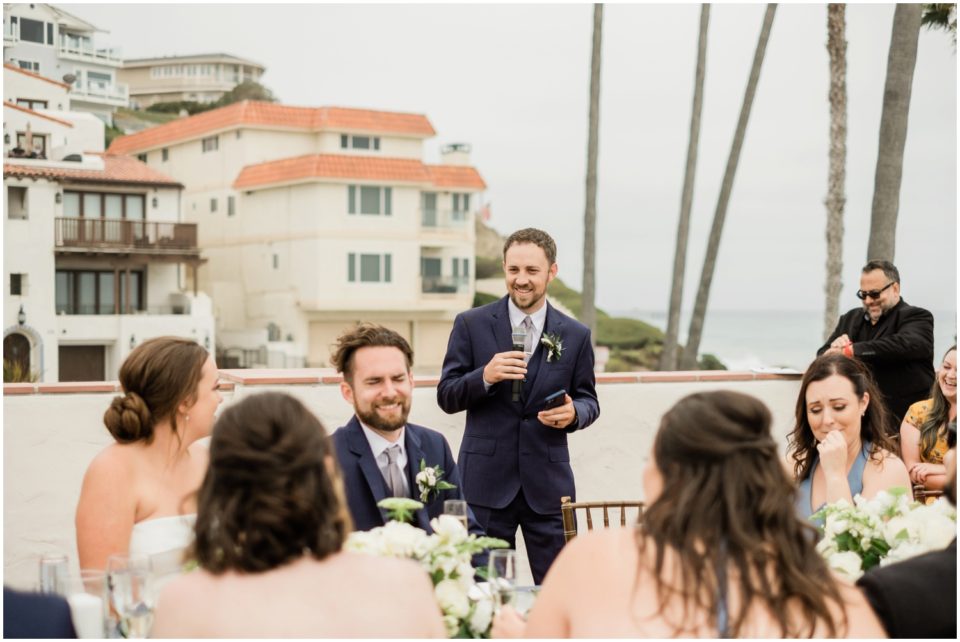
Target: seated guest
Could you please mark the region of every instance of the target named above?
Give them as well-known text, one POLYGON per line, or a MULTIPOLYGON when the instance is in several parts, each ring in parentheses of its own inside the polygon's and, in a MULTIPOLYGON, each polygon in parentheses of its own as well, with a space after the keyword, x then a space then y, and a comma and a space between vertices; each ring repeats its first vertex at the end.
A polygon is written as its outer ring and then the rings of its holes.
MULTIPOLYGON (((384 525, 387 516, 376 504, 387 497, 398 496, 421 500, 421 491, 416 478, 422 462, 428 467, 439 466, 443 471, 442 480, 454 488, 431 491, 423 508, 416 513, 415 524, 431 533, 429 520, 443 513, 444 501, 450 499, 463 500, 460 475, 445 437, 437 431, 406 422, 411 408, 413 386, 413 352, 408 342, 396 332, 383 326, 363 323, 339 337, 332 361, 344 378, 340 386, 344 399, 353 406, 355 414, 347 424, 334 432, 332 439, 344 481, 347 499, 355 529, 365 530, 384 525)), ((468 508, 470 532, 480 533, 480 528, 468 508)))
POLYGON ((415 562, 343 552, 341 548, 351 528, 330 443, 323 426, 296 398, 280 393, 264 393, 248 397, 224 410, 214 428, 209 450, 210 466, 199 492, 195 547, 199 570, 177 577, 162 590, 156 608, 152 637, 244 637, 317 638, 322 637, 411 638, 444 637, 445 631, 429 577, 415 562))
MULTIPOLYGON (((890 638, 942 638, 957 639, 957 562, 956 537, 945 550, 932 552, 868 571, 857 581, 878 616, 890 638)), ((943 461, 950 471, 944 494, 952 504, 956 505, 956 472, 955 449, 951 449, 943 461)))
POLYGON ((104 415, 104 423, 116 442, 99 453, 89 465, 84 478, 76 513, 76 528, 80 567, 84 569, 104 569, 109 556, 115 554, 154 554, 187 547, 192 539, 192 523, 195 510, 195 493, 205 473, 207 462, 206 445, 196 441, 209 435, 221 397, 218 391, 218 371, 212 355, 194 341, 175 337, 161 337, 146 341, 132 351, 121 367, 118 377, 125 395, 115 397, 104 415))
POLYGON ((911 404, 900 429, 901 453, 912 482, 930 490, 943 490, 947 476, 942 457, 949 448, 948 437, 951 433, 947 429, 949 422, 954 421, 957 415, 957 381, 956 346, 952 346, 945 354, 931 390, 931 398, 911 404))
POLYGON ((795 413, 795 426, 789 437, 788 452, 792 455, 794 475, 799 485, 797 512, 803 518, 808 518, 825 504, 844 499, 852 504, 854 495, 860 494, 869 500, 881 491, 896 487, 910 488, 910 480, 903 462, 895 455, 896 449, 884 429, 888 421, 882 398, 869 372, 860 361, 837 354, 829 354, 818 358, 809 366, 802 380, 795 413))
POLYGON ((22 592, 3 587, 3 638, 8 639, 47 639, 51 638, 64 639, 77 637, 72 620, 70 608, 67 601, 59 595, 22 592))
POLYGON ((793 507, 795 488, 777 457, 777 446, 770 432, 771 414, 759 400, 730 390, 687 395, 665 414, 643 473, 643 492, 647 505, 636 528, 609 528, 579 536, 564 548, 546 578, 525 630, 515 611, 502 608, 493 634, 509 636, 522 632, 530 638, 683 637, 804 637, 881 636, 882 628, 861 594, 835 577, 814 547, 811 526, 796 517, 793 507))

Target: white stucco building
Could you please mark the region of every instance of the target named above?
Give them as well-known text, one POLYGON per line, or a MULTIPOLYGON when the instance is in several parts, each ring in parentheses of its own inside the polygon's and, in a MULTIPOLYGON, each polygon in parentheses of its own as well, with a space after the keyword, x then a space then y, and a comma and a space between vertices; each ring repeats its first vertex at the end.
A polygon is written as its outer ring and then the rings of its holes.
POLYGON ((166 102, 193 101, 212 104, 239 84, 246 81, 259 82, 266 68, 258 63, 225 53, 211 53, 177 56, 168 56, 125 60, 118 72, 119 81, 128 86, 131 107, 144 109, 156 103, 166 102))
POLYGON ((486 183, 470 164, 466 145, 447 146, 441 165, 423 163, 423 142, 436 134, 428 119, 423 115, 332 107, 308 108, 245 101, 115 139, 109 150, 136 156, 184 184, 184 219, 198 224, 200 245, 209 261, 200 271, 200 286, 212 295, 224 363, 281 367, 329 365, 330 346, 343 329, 362 320, 384 323, 412 341, 418 370, 438 370, 455 314, 471 306, 474 292, 474 215, 486 183))
POLYGON ((189 337, 212 348, 215 338, 210 298, 196 290, 195 269, 202 261, 197 243, 196 224, 181 223, 181 184, 132 157, 103 153, 103 122, 89 113, 27 108, 24 102, 41 96, 51 105, 61 105, 68 87, 5 66, 4 73, 4 165, 3 169, 4 253, 4 359, 41 382, 115 379, 121 363, 132 348, 147 338, 168 334, 189 337))
POLYGON ((97 46, 95 34, 103 31, 88 22, 56 6, 38 3, 24 4, 3 3, 4 27, 3 62, 61 83, 67 77, 71 77, 69 103, 58 108, 47 104, 48 108, 67 109, 92 113, 108 124, 112 124, 112 116, 117 107, 125 107, 128 103, 127 86, 117 82, 117 70, 122 64, 119 50, 97 46))

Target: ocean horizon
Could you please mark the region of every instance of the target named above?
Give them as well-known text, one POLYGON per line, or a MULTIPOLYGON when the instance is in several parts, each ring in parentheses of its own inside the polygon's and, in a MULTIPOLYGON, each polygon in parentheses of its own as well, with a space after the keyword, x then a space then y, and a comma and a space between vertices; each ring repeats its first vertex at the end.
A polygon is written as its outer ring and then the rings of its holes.
MULTIPOLYGON (((823 343, 823 310, 784 311, 770 310, 708 310, 704 324, 699 354, 709 353, 715 355, 729 370, 748 370, 760 368, 791 368, 801 371, 805 370, 823 343)), ((956 342, 956 309, 931 310, 934 316, 934 367, 938 366, 943 353, 956 342)), ((624 311, 610 311, 610 315, 641 320, 662 330, 666 329, 667 311, 632 309, 624 311)), ((684 310, 681 315, 679 341, 685 343, 692 311, 684 310)))

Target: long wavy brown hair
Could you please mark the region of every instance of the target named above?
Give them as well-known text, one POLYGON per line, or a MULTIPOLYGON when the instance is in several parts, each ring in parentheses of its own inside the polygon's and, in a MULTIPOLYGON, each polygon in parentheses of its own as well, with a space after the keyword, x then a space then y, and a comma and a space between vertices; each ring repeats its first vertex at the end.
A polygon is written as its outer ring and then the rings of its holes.
MULTIPOLYGON (((931 393, 932 406, 925 420, 919 428, 920 434, 919 444, 921 461, 931 461, 931 454, 940 436, 948 432, 947 425, 949 421, 950 404, 943 394, 941 387, 940 387, 939 372, 932 386, 931 393)), ((943 361, 951 351, 956 352, 957 346, 953 344, 944 354, 943 361)))
POLYGON ((813 361, 804 374, 795 408, 795 425, 788 437, 788 450, 793 460, 794 476, 796 481, 804 480, 809 474, 817 455, 817 442, 807 416, 806 392, 810 384, 838 375, 850 381, 858 399, 862 399, 865 393, 869 394, 869 404, 861 420, 860 443, 870 442, 869 457, 881 464, 885 453, 897 454, 900 450, 885 428, 891 425, 891 416, 886 407, 883 396, 866 366, 860 360, 839 354, 826 354, 813 361))
POLYGON ((266 571, 300 558, 306 553, 319 560, 340 550, 352 526, 344 501, 338 469, 331 453, 330 441, 321 423, 300 401, 286 394, 269 392, 247 397, 225 409, 213 428, 209 467, 199 492, 194 554, 201 567, 215 575, 230 570, 253 573, 266 571))
POLYGON ((740 636, 749 610, 757 604, 767 609, 777 622, 784 637, 811 637, 820 623, 826 624, 830 637, 841 637, 847 628, 846 615, 836 622, 830 603, 843 607, 838 585, 821 556, 814 549, 815 529, 798 518, 794 509, 796 489, 778 458, 777 446, 770 433, 771 413, 758 399, 737 392, 719 391, 693 394, 682 399, 664 415, 652 449, 657 467, 663 479, 663 491, 642 514, 637 537, 641 553, 652 543, 656 555, 651 572, 656 580, 661 612, 672 598, 680 598, 683 604, 683 620, 674 624, 677 636, 689 632, 693 614, 705 611, 714 623, 718 618, 721 590, 726 594, 728 574, 737 589, 737 610, 729 610, 728 636, 740 636), (668 548, 675 552, 676 566, 665 574, 665 553, 668 548))

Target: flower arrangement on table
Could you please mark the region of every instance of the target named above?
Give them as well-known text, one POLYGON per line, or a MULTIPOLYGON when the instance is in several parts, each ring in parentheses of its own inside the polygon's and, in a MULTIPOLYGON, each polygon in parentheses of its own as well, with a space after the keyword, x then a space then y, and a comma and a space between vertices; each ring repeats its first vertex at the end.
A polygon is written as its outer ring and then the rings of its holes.
POLYGON ((487 549, 508 547, 508 543, 500 539, 469 534, 460 521, 452 516, 442 515, 430 521, 434 534, 429 534, 411 524, 413 512, 423 506, 420 502, 405 498, 388 498, 377 504, 388 511, 390 519, 384 526, 365 531, 356 531, 349 536, 345 548, 350 551, 381 556, 413 559, 420 563, 430 576, 434 587, 434 594, 442 613, 448 636, 452 638, 488 638, 493 610, 491 596, 476 586, 475 572, 470 557, 487 549))
POLYGON ((894 488, 880 493, 872 499, 866 500, 859 494, 855 496, 853 505, 843 500, 825 506, 812 516, 822 521, 822 538, 815 547, 834 571, 852 580, 857 580, 866 570, 944 548, 956 537, 956 510, 942 497, 928 505, 914 501, 908 489, 894 488))

